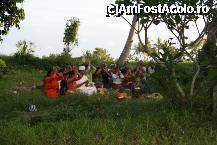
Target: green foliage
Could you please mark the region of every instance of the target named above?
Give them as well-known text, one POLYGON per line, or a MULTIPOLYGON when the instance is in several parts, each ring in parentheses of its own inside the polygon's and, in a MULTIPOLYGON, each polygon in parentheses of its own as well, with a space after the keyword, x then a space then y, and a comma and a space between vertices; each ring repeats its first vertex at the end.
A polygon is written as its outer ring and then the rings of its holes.
MULTIPOLYGON (((136 44, 132 50, 134 51, 132 55, 130 55, 129 59, 132 60, 138 61, 143 57, 145 61, 147 56, 147 55, 141 43, 138 43, 137 46, 136 44)), ((149 40, 147 43, 147 48, 149 52, 154 53, 155 51, 152 47, 151 43, 149 40)))
POLYGON ((169 64, 175 63, 175 59, 176 59, 178 54, 177 49, 173 46, 172 45, 170 41, 166 41, 162 42, 159 42, 159 44, 155 46, 157 47, 154 49, 158 49, 154 52, 157 52, 158 50, 159 55, 158 53, 159 59, 160 61, 165 63, 167 64, 171 63, 169 64))
POLYGON ((80 20, 79 19, 74 17, 75 18, 72 18, 67 21, 65 30, 64 35, 63 41, 65 45, 65 47, 63 51, 64 56, 65 55, 69 55, 70 51, 71 51, 71 47, 79 45, 78 44, 78 32, 80 24, 80 20))
POLYGON ((51 67, 56 66, 59 68, 69 67, 67 66, 70 65, 80 65, 83 63, 81 57, 72 58, 72 57, 68 55, 56 54, 52 54, 49 56, 43 56, 42 58, 36 57, 32 55, 30 55, 23 57, 19 57, 15 55, 16 56, 0 56, 0 58, 3 58, 6 62, 8 65, 8 67, 12 69, 17 68, 23 67, 34 68, 44 70, 49 70, 51 67))
POLYGON ((204 46, 200 52, 199 50, 199 60, 202 66, 209 66, 207 65, 217 66, 217 57, 216 59, 217 52, 217 48, 216 44, 209 43, 207 42, 204 46))
POLYGON ((91 53, 90 51, 86 51, 86 52, 83 56, 83 57, 85 60, 85 62, 90 62, 91 64, 96 66, 101 64, 103 63, 110 64, 115 61, 113 59, 110 55, 110 54, 107 53, 106 49, 100 48, 95 48, 95 50, 91 53))
POLYGON ((210 43, 206 43, 202 49, 203 50, 199 51, 199 56, 198 54, 199 58, 198 59, 202 68, 203 74, 201 75, 204 75, 206 80, 207 81, 210 88, 215 87, 213 86, 217 85, 217 77, 216 73, 217 69, 216 70, 217 66, 217 46, 214 44, 210 43))
POLYGON ((6 66, 6 64, 4 60, 0 59, 0 69, 4 69, 6 66))
MULTIPOLYGON (((174 79, 171 75, 171 70, 167 67, 163 67, 160 65, 156 65, 156 69, 154 74, 152 74, 150 78, 151 82, 150 81, 151 87, 151 89, 155 91, 160 93, 169 98, 175 98, 179 97, 179 94, 177 93, 177 89, 174 83, 174 79)), ((193 69, 192 68, 193 64, 191 63, 178 63, 177 65, 173 66, 175 70, 177 75, 177 79, 181 86, 183 86, 183 89, 187 91, 187 89, 190 85, 192 77, 191 79, 191 77, 193 73, 193 69)), ((149 81, 148 84, 149 86, 149 81)))
POLYGON ((82 60, 80 57, 74 58, 70 57, 72 56, 60 54, 54 55, 56 54, 51 54, 51 55, 47 57, 43 57, 42 59, 42 63, 45 67, 46 65, 46 68, 49 68, 53 66, 57 66, 61 68, 68 67, 66 66, 73 65, 81 65, 82 63, 81 59, 82 60))
POLYGON ((215 68, 211 68, 213 69, 209 69, 208 72, 207 80, 208 80, 210 86, 214 86, 217 85, 217 72, 216 74, 217 69, 215 68))
POLYGON ((16 5, 23 2, 23 0, 2 0, 0 3, 0 41, 2 40, 2 36, 7 34, 11 27, 14 26, 17 28, 19 28, 19 24, 21 20, 23 20, 25 16, 24 15, 24 10, 16 5))
POLYGON ((6 64, 4 60, 0 59, 0 78, 5 74, 6 70, 6 64))
POLYGON ((15 56, 22 58, 28 57, 29 56, 33 56, 34 50, 33 51, 34 47, 34 43, 30 41, 31 42, 28 42, 25 40, 20 41, 22 40, 18 41, 16 45, 17 49, 17 53, 16 51, 15 56))

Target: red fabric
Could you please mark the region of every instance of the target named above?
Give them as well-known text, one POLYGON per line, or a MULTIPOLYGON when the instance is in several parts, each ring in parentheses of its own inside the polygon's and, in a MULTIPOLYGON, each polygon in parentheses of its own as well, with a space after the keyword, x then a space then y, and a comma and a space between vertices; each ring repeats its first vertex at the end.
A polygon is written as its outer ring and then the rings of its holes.
POLYGON ((59 95, 59 86, 58 81, 61 80, 61 77, 56 75, 57 74, 54 74, 50 76, 45 78, 45 95, 49 97, 58 97, 59 95))
POLYGON ((74 77, 69 79, 68 78, 67 87, 68 85, 68 90, 71 91, 75 91, 77 87, 76 82, 78 79, 78 77, 74 77))

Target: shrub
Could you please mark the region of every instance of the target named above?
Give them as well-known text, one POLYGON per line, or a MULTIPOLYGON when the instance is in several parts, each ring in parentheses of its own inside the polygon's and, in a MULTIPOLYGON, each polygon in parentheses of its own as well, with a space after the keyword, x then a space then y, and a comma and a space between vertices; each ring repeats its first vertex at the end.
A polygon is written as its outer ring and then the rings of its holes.
POLYGON ((83 63, 81 57, 78 57, 74 58, 68 55, 56 54, 58 55, 52 54, 49 56, 45 56, 41 58, 37 57, 33 55, 28 55, 22 56, 22 57, 16 54, 12 56, 10 56, 0 55, 0 58, 4 60, 7 64, 8 68, 13 68, 11 69, 20 68, 24 68, 31 69, 31 68, 43 70, 47 70, 53 66, 55 66, 61 68, 66 67, 69 65, 80 65, 83 63))
POLYGON ((106 50, 107 49, 99 48, 94 48, 96 49, 92 52, 88 51, 87 50, 83 56, 83 58, 84 58, 86 62, 92 62, 90 63, 96 66, 98 66, 102 64, 103 63, 109 64, 114 63, 114 61, 112 57, 110 55, 106 50))
POLYGON ((4 60, 0 59, 0 77, 1 77, 5 74, 6 70, 6 64, 4 60))
POLYGON ((6 68, 6 64, 4 60, 0 59, 0 69, 6 68))
MULTIPOLYGON (((165 68, 159 65, 157 65, 156 68, 155 73, 151 75, 150 81, 148 84, 151 89, 156 91, 168 97, 177 97, 177 89, 175 85, 172 76, 171 78, 171 73, 165 68)), ((192 63, 179 63, 181 64, 177 64, 177 65, 175 68, 177 75, 178 82, 181 84, 184 89, 188 89, 192 79, 192 75, 193 71, 192 67, 192 63)))
POLYGON ((50 56, 46 57, 44 57, 41 59, 43 67, 45 68, 43 69, 48 69, 52 67, 52 66, 56 66, 62 68, 66 67, 70 65, 81 65, 82 63, 82 59, 79 57, 73 58, 69 55, 57 54, 58 55, 52 54, 50 56))

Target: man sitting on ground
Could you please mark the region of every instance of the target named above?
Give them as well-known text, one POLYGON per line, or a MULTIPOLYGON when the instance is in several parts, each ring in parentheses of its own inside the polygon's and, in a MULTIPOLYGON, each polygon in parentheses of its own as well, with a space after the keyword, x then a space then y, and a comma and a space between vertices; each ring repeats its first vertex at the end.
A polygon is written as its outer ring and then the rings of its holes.
POLYGON ((96 93, 97 91, 96 87, 94 85, 90 86, 88 86, 89 81, 88 80, 87 76, 85 74, 85 66, 79 66, 79 73, 78 77, 80 78, 76 81, 77 90, 79 90, 79 91, 90 95, 96 93))

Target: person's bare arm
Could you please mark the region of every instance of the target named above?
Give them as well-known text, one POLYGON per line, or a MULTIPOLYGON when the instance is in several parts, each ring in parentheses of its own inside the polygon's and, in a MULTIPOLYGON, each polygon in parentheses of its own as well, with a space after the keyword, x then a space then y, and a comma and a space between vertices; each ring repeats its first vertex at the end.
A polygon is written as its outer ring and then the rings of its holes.
POLYGON ((112 77, 111 72, 107 71, 108 70, 103 69, 106 74, 110 77, 112 77))
POLYGON ((88 80, 80 84, 77 84, 77 88, 81 87, 82 85, 87 84, 90 82, 88 80))
POLYGON ((66 81, 69 83, 76 81, 78 79, 75 77, 71 77, 73 78, 70 78, 66 81))

